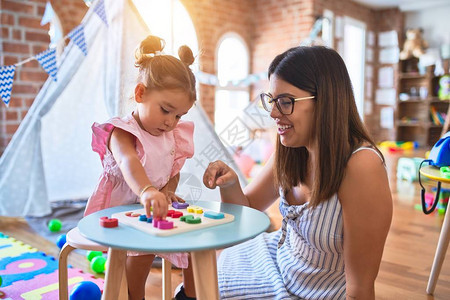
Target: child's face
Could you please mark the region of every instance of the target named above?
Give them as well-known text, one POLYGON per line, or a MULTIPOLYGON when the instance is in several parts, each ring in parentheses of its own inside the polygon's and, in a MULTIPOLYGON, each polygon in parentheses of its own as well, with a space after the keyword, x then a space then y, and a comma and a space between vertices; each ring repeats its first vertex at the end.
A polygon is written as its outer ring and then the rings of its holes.
POLYGON ((153 90, 146 90, 140 95, 136 95, 136 100, 138 103, 138 114, 144 130, 155 136, 158 136, 164 133, 173 130, 176 126, 181 117, 187 113, 193 104, 187 93, 179 90, 163 90, 159 91, 153 90))

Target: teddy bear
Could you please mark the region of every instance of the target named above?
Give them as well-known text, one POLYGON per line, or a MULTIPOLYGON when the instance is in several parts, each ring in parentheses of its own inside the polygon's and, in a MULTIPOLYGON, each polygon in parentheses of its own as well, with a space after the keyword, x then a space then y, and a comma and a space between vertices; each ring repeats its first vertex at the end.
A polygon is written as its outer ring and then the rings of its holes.
POLYGON ((423 30, 420 28, 413 29, 406 29, 406 39, 403 46, 403 50, 401 51, 399 56, 401 60, 406 60, 414 57, 418 58, 426 52, 424 51, 428 46, 428 44, 422 37, 423 30))

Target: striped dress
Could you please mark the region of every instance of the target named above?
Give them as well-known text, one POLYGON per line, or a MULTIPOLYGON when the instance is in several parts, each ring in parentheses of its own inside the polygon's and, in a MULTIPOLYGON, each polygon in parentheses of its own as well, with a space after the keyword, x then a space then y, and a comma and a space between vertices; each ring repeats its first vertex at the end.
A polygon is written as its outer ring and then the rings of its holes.
MULTIPOLYGON (((224 250, 221 254, 218 261, 218 277, 221 299, 345 299, 346 283, 344 269, 342 208, 336 193, 327 201, 321 203, 314 209, 310 209, 307 204, 299 205, 289 205, 282 191, 280 191, 280 211, 283 217, 282 226, 278 231, 262 234, 253 239, 246 242, 224 250)), ((358 149, 354 153, 363 149, 376 150, 369 148, 363 147, 358 149)))

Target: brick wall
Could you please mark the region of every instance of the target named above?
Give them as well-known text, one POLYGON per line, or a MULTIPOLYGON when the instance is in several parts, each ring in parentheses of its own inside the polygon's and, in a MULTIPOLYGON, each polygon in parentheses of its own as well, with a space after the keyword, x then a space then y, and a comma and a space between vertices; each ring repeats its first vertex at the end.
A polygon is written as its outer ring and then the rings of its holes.
MULTIPOLYGON (((45 10, 46 0, 21 1, 15 0, 2 0, 0 5, 1 13, 1 50, 0 61, 1 65, 11 65, 25 60, 47 49, 50 41, 49 32, 49 23, 41 27, 40 23, 45 10)), ((36 60, 32 60, 16 68, 10 104, 7 109, 1 102, 0 107, 0 154, 3 152, 21 122, 27 113, 37 94, 46 80, 48 76, 36 60)), ((52 1, 53 7, 60 18, 65 35, 79 23, 87 8, 83 1, 65 0, 52 1)))
MULTIPOLYGON (((292 47, 297 46, 307 37, 315 21, 313 0, 282 0, 278 1, 274 0, 254 0, 254 10, 252 14, 255 21, 255 31, 253 35, 253 42, 252 63, 251 72, 254 73, 266 72, 272 60, 279 54, 292 47)), ((254 85, 252 91, 252 99, 260 92, 268 88, 268 80, 262 80, 254 85)))
MULTIPOLYGON (((243 38, 250 52, 250 74, 266 71, 269 64, 275 56, 290 47, 296 46, 308 36, 317 15, 321 15, 324 8, 334 12, 335 16, 349 16, 367 23, 367 30, 376 33, 387 30, 397 30, 401 32, 403 22, 402 15, 398 10, 374 11, 363 7, 349 0, 231 0, 227 1, 211 0, 180 0, 188 11, 196 30, 200 51, 199 62, 201 71, 216 74, 216 52, 219 41, 223 35, 229 32, 235 32, 243 38)), ((13 64, 47 49, 49 41, 48 26, 39 26, 44 11, 46 0, 1 0, 1 22, 2 46, 1 64, 6 65, 13 64)), ((30 107, 35 96, 48 76, 34 59, 17 69, 14 82, 10 109, 0 104, 0 155, 30 107)), ((82 0, 51 0, 53 7, 60 19, 64 35, 80 23, 87 9, 82 0)), ((373 95, 365 99, 373 104, 373 114, 366 117, 366 123, 378 142, 391 133, 379 129, 379 108, 373 103, 373 95)), ((213 121, 215 87, 201 84, 199 102, 213 121)), ((267 80, 262 80, 252 87, 252 96, 267 87, 267 80)), ((376 75, 378 66, 375 62, 372 71, 376 75)), ((372 84, 374 91, 376 86, 376 76, 374 76, 372 84)), ((375 61, 378 52, 374 49, 375 61)))
POLYGON ((67 34, 73 29, 81 23, 82 19, 87 11, 89 9, 82 0, 75 1, 73 0, 52 0, 50 1, 55 12, 58 16, 60 20, 63 33, 63 36, 67 34))
MULTIPOLYGON (((378 32, 384 32, 393 30, 398 32, 400 49, 403 42, 403 38, 402 36, 404 25, 404 14, 397 9, 389 9, 375 12, 375 17, 378 21, 377 25, 378 29, 378 32)), ((388 107, 385 105, 374 105, 373 116, 373 125, 370 127, 377 141, 392 140, 396 140, 396 131, 392 129, 385 129, 380 127, 380 110, 384 107, 388 107)), ((397 84, 399 76, 398 71, 398 64, 379 64, 377 58, 376 71, 380 68, 388 66, 393 67, 394 71, 394 88, 397 88, 397 84)), ((378 79, 377 72, 375 75, 375 81, 374 88, 378 86, 378 79)), ((378 58, 380 49, 377 49, 376 57, 378 58)), ((395 106, 394 109, 395 112, 395 106)))
MULTIPOLYGON (((200 55, 199 58, 200 70, 206 73, 217 74, 216 65, 216 52, 219 41, 223 35, 229 32, 234 32, 240 35, 246 43, 251 52, 252 46, 253 32, 255 32, 254 21, 253 5, 252 1, 231 0, 227 1, 213 0, 195 1, 197 0, 181 0, 189 14, 196 29, 200 55)), ((214 109, 215 87, 200 84, 200 102, 206 113, 213 122, 214 119, 214 109)))
MULTIPOLYGON (((0 58, 0 65, 11 65, 24 60, 46 49, 49 43, 48 26, 41 26, 40 21, 45 8, 46 0, 36 1, 23 1, 1 0, 1 22, 0 26, 2 36, 0 48, 2 51, 0 58)), ((0 154, 9 142, 20 123, 27 113, 33 101, 35 96, 47 78, 47 74, 42 69, 37 62, 34 60, 16 68, 10 104, 8 109, 3 103, 0 103, 0 154)))

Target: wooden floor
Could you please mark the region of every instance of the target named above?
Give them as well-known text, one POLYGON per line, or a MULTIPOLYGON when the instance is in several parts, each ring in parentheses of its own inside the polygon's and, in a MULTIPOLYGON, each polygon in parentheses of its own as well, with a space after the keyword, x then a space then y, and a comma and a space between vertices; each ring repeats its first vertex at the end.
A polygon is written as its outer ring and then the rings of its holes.
MULTIPOLYGON (((442 223, 443 217, 436 214, 425 215, 413 206, 420 203, 420 194, 418 183, 412 184, 405 182, 396 183, 396 164, 400 155, 387 154, 386 156, 394 202, 394 214, 393 221, 386 245, 379 274, 376 283, 376 291, 377 299, 413 300, 422 299, 450 300, 450 249, 447 253, 437 285, 434 296, 426 295, 425 291, 442 223)), ((57 257, 59 250, 54 244, 37 235, 33 231, 23 219, 16 218, 0 217, 0 231, 26 243, 50 255, 57 257)), ((161 299, 161 269, 153 268, 148 279, 146 289, 146 299, 151 300, 161 299)), ((82 269, 86 272, 90 272, 87 259, 79 253, 72 253, 69 257, 69 264, 82 269)), ((275 203, 267 212, 272 221, 272 229, 278 229, 281 223, 281 219, 275 203)), ((172 270, 172 285, 174 289, 182 280, 180 270, 172 270)), ((410 153, 406 156, 423 156, 418 153, 410 153)))

